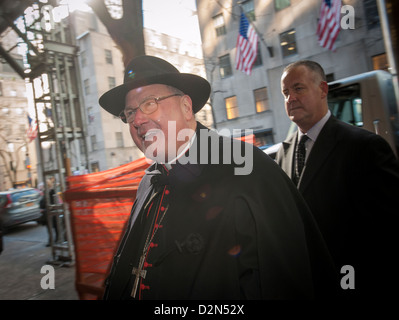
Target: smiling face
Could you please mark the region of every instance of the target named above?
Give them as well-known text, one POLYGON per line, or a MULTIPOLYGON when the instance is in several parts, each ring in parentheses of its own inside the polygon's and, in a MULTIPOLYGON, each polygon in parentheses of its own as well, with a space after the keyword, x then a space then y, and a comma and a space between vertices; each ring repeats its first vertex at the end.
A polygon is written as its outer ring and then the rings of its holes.
MULTIPOLYGON (((176 156, 177 152, 183 145, 187 143, 190 137, 186 137, 183 141, 177 140, 177 134, 184 129, 191 129, 194 134, 196 127, 196 123, 192 109, 192 103, 191 98, 187 95, 175 96, 159 101, 157 110, 150 114, 145 114, 138 109, 133 122, 128 123, 131 135, 138 148, 145 154, 147 158, 158 160, 164 157, 165 162, 171 161, 176 156)), ((149 98, 154 98, 165 97, 175 93, 171 88, 165 85, 155 84, 134 89, 128 92, 125 99, 126 103, 125 109, 135 109, 141 103, 149 98)))
POLYGON ((301 130, 302 132, 306 132, 316 124, 327 113, 328 109, 327 99, 328 87, 327 83, 315 72, 303 65, 299 65, 283 73, 281 80, 281 87, 285 102, 285 106, 286 112, 291 121, 295 122, 301 130))

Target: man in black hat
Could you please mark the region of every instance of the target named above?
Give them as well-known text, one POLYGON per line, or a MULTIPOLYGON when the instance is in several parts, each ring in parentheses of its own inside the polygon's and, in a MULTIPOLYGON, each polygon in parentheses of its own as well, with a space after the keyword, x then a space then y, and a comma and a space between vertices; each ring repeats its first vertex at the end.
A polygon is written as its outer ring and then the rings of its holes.
POLYGON ((196 122, 194 115, 207 102, 211 87, 206 80, 195 75, 181 73, 169 63, 156 57, 142 56, 132 60, 125 72, 124 84, 105 93, 100 99, 101 106, 127 123, 134 141, 147 157, 155 161, 147 170, 140 184, 127 228, 114 259, 112 268, 106 283, 105 299, 305 299, 333 295, 336 282, 332 277, 333 267, 318 230, 299 193, 282 170, 263 152, 246 143, 221 136, 196 122))

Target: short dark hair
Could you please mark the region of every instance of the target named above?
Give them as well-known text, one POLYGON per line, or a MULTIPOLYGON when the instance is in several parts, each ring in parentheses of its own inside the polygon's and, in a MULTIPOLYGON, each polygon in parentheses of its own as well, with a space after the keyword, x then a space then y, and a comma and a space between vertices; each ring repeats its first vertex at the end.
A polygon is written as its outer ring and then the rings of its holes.
POLYGON ((308 60, 300 60, 290 64, 284 68, 283 73, 288 72, 294 68, 298 67, 299 66, 304 66, 306 67, 317 74, 321 77, 322 81, 327 81, 325 73, 323 69, 320 64, 314 61, 308 60))

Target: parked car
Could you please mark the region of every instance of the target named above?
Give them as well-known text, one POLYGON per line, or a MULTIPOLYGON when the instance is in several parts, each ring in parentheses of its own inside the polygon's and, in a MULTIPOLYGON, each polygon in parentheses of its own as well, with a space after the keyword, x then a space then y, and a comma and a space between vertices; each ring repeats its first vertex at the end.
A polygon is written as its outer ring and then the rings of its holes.
POLYGON ((2 223, 2 228, 4 230, 19 224, 31 221, 37 221, 41 219, 42 215, 39 203, 40 203, 41 195, 39 191, 33 188, 25 188, 23 189, 18 189, 0 192, 0 219, 2 223))

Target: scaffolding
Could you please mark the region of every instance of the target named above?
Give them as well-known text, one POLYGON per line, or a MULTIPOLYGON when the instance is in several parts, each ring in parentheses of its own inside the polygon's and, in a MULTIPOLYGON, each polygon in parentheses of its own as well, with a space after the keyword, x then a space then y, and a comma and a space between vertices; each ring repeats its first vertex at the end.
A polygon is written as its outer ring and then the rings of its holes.
POLYGON ((88 158, 86 137, 85 118, 80 76, 77 55, 78 50, 74 43, 74 35, 69 16, 58 22, 54 22, 53 11, 58 5, 58 1, 41 1, 31 2, 18 22, 9 21, 9 25, 19 36, 26 48, 25 68, 22 75, 20 70, 16 70, 27 82, 31 89, 31 94, 38 126, 38 172, 44 184, 47 218, 52 257, 49 263, 67 265, 73 264, 75 259, 68 205, 63 199, 63 195, 66 189, 66 177, 72 175, 72 168, 81 169, 88 168, 88 158), (56 236, 51 232, 56 229, 56 236))

